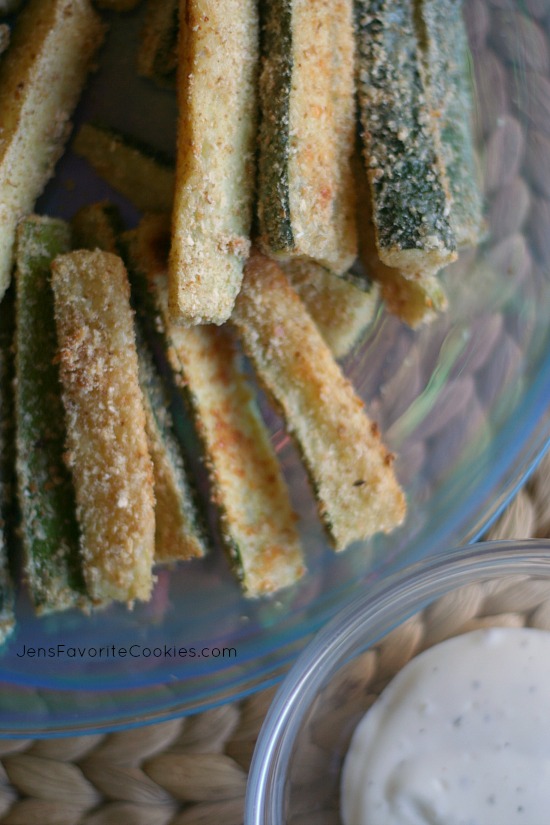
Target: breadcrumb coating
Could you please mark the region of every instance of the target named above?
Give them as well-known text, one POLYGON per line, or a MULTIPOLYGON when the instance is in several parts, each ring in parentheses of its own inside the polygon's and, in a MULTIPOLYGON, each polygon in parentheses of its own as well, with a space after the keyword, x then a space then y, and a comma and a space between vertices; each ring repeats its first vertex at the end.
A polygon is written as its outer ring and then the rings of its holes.
POLYGON ((70 130, 70 118, 84 84, 93 57, 103 38, 104 28, 88 0, 31 0, 21 13, 14 28, 11 45, 0 62, 0 299, 10 280, 16 224, 22 216, 31 212, 34 202, 53 173, 55 164, 61 155, 70 130))
POLYGON ((58 257, 51 266, 59 347, 60 372, 67 427, 67 462, 73 474, 81 534, 82 554, 86 584, 93 599, 147 600, 152 590, 155 523, 152 463, 147 448, 143 399, 138 381, 138 368, 132 312, 129 303, 129 285, 123 262, 111 253, 81 250, 58 257))
POLYGON ((189 325, 201 323, 222 323, 228 319, 241 284, 244 262, 249 252, 254 188, 254 159, 257 121, 257 68, 259 41, 257 4, 252 0, 189 0, 181 4, 180 21, 178 79, 179 122, 177 144, 176 178, 169 274, 170 308, 174 319, 189 325))
POLYGON ((311 477, 319 503, 320 513, 334 541, 336 549, 341 550, 354 541, 367 538, 378 532, 389 532, 403 522, 406 510, 405 499, 392 468, 393 457, 381 442, 377 425, 368 418, 363 404, 341 371, 307 311, 276 262, 255 251, 247 263, 243 284, 232 319, 241 333, 243 344, 255 367, 259 378, 280 408, 290 432, 296 439, 311 477))
POLYGON ((344 279, 340 278, 311 260, 297 258, 281 264, 292 286, 301 298, 323 337, 336 358, 342 358, 348 354, 372 319, 377 305, 379 290, 377 284, 371 284, 368 290, 364 291, 344 279))

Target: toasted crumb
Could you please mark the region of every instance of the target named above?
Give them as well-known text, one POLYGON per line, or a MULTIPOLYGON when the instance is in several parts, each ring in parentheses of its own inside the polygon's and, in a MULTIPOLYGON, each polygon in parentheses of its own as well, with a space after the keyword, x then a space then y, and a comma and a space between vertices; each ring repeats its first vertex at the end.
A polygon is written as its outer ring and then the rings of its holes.
POLYGON ((13 33, 11 45, 0 62, 0 299, 10 280, 16 226, 19 219, 30 212, 36 199, 53 173, 54 167, 61 154, 70 130, 70 118, 86 79, 93 57, 103 38, 104 28, 88 0, 30 0, 18 18, 13 33))
POLYGON ((303 304, 276 263, 255 251, 246 266, 242 289, 237 301, 233 318, 258 375, 282 411, 289 431, 296 439, 311 477, 319 503, 320 513, 334 541, 336 549, 342 550, 353 541, 367 538, 378 532, 389 532, 403 522, 406 509, 404 496, 392 469, 389 454, 349 381, 345 378, 303 304))
POLYGON ((67 427, 67 460, 73 474, 77 503, 77 512, 82 534, 82 553, 87 586, 92 598, 128 601, 149 598, 153 582, 152 571, 155 527, 152 465, 147 446, 143 400, 138 381, 138 368, 132 312, 129 303, 129 285, 124 265, 115 255, 102 252, 78 251, 57 257, 51 268, 59 346, 60 372, 67 427))

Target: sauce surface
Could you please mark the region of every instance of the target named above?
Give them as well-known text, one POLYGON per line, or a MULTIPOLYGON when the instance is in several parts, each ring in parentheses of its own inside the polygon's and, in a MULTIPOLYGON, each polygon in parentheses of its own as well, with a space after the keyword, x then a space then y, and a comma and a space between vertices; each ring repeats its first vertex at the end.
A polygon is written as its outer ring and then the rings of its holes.
POLYGON ((342 818, 345 825, 543 825, 550 822, 550 632, 528 628, 496 628, 465 634, 436 645, 410 661, 395 678, 357 726, 344 766, 342 781, 342 818))

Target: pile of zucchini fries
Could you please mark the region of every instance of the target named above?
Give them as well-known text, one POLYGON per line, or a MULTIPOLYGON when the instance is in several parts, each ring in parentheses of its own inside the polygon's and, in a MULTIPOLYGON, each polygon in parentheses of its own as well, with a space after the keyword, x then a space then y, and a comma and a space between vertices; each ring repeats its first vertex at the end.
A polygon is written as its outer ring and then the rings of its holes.
MULTIPOLYGON (((379 295, 411 327, 427 321, 447 303, 437 272, 456 258, 459 247, 477 243, 484 228, 470 128, 471 93, 467 71, 467 45, 459 3, 452 0, 226 0, 148 0, 135 68, 145 78, 178 94, 179 118, 175 164, 101 124, 83 124, 72 147, 144 214, 137 228, 126 230, 114 205, 93 203, 66 222, 30 213, 68 137, 67 124, 106 27, 89 0, 31 0, 15 21, 7 54, 0 66, 0 92, 7 114, 0 117, 1 298, 14 272, 15 298, 7 291, 0 330, 0 507, 0 640, 13 627, 13 590, 5 554, 10 484, 9 443, 16 443, 15 478, 25 581, 38 614, 149 599, 156 565, 201 558, 210 550, 199 499, 173 417, 174 398, 182 398, 194 421, 224 542, 244 594, 253 598, 292 585, 305 573, 305 563, 289 492, 242 362, 244 353, 298 446, 318 501, 320 516, 336 550, 399 526, 405 518, 405 498, 392 469, 393 458, 337 362, 351 350, 370 320, 379 295), (9 300, 15 300, 15 331, 9 331, 9 300), (55 110, 59 129, 51 130, 55 110)), ((134 0, 105 0, 97 6, 127 9, 134 0)))

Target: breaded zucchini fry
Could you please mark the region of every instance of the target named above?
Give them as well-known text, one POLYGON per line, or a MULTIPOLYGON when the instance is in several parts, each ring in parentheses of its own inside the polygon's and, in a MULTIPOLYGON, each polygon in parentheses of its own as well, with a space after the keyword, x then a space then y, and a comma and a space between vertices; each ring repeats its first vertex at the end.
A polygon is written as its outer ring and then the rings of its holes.
POLYGON ((452 200, 451 225, 455 233, 458 246, 474 245, 480 240, 483 230, 481 190, 474 149, 472 125, 473 111, 472 87, 468 67, 468 41, 463 15, 463 3, 455 0, 416 0, 416 20, 429 98, 432 110, 438 114, 436 119, 440 138, 441 157, 446 171, 452 200))
POLYGON ((13 474, 14 456, 13 363, 12 348, 14 328, 14 316, 13 295, 11 289, 0 303, 0 646, 8 637, 15 627, 14 604, 14 588, 9 569, 8 554, 9 524, 13 522, 13 474))
POLYGON ((294 289, 303 301, 321 334, 336 358, 341 358, 348 354, 372 319, 378 299, 379 291, 377 284, 371 284, 369 291, 364 291, 308 259, 293 259, 281 264, 294 289))
POLYGON ((71 478, 63 459, 66 435, 58 366, 56 362, 57 344, 52 291, 50 281, 50 265, 54 257, 70 248, 70 228, 62 221, 34 216, 23 221, 18 228, 16 243, 16 391, 15 396, 17 463, 17 489, 21 520, 21 533, 24 555, 24 573, 33 603, 38 613, 58 611, 77 605, 86 606, 85 589, 79 547, 79 533, 75 510, 75 496, 71 478))
POLYGON ((16 224, 20 218, 31 211, 35 200, 52 174, 69 132, 69 119, 85 82, 91 61, 102 39, 103 26, 87 0, 31 0, 17 19, 10 47, 0 63, 0 298, 4 292, 10 279, 16 224))
POLYGON ((293 584, 305 570, 289 495, 266 429, 261 419, 244 374, 231 335, 226 327, 207 326, 186 328, 174 325, 169 318, 166 286, 165 259, 159 254, 168 235, 167 227, 160 218, 146 218, 130 239, 130 255, 136 270, 136 281, 142 303, 148 307, 148 318, 160 336, 167 356, 192 411, 205 452, 216 504, 220 509, 222 534, 245 595, 252 597, 273 592, 293 584))
POLYGON ((138 74, 151 80, 160 86, 174 87, 176 80, 179 0, 147 0, 144 24, 141 33, 138 54, 138 74))
MULTIPOLYGON (((202 530, 180 448, 173 430, 169 408, 170 403, 162 381, 157 373, 148 345, 138 323, 136 327, 136 339, 139 381, 143 396, 148 446, 153 465, 155 501, 155 563, 164 563, 204 556, 206 551, 202 530)), ((97 249, 118 253, 122 226, 122 220, 116 206, 105 201, 85 207, 79 211, 72 221, 74 243, 88 249, 97 249)))
POLYGON ((73 249, 85 249, 92 250, 97 249, 114 254, 118 254, 118 238, 125 228, 119 211, 115 205, 106 200, 84 206, 74 215, 71 221, 73 249))
POLYGON ((413 22, 413 0, 357 0, 358 76, 358 97, 362 130, 364 161, 367 169, 373 204, 373 218, 379 255, 382 262, 413 278, 419 273, 434 272, 456 259, 456 240, 450 224, 450 200, 448 184, 437 148, 432 119, 423 78, 421 57, 413 22))
POLYGON ((123 262, 111 253, 78 251, 57 257, 52 266, 52 273, 62 389, 67 428, 67 459, 72 471, 75 487, 85 579, 89 593, 95 599, 114 599, 130 602, 136 599, 147 600, 151 593, 155 525, 152 463, 147 448, 143 399, 138 380, 138 369, 132 311, 129 302, 129 286, 123 262))
POLYGON ((362 403, 342 373, 308 313, 277 264, 255 251, 247 263, 243 285, 232 318, 242 337, 243 344, 255 367, 259 379, 270 393, 284 415, 289 432, 294 436, 300 448, 318 499, 320 513, 339 551, 354 541, 367 538, 380 531, 390 532, 404 520, 405 500, 392 469, 392 456, 381 443, 377 425, 368 419, 362 403))
POLYGON ((138 356, 140 385, 143 392, 149 450, 153 464, 155 499, 155 563, 164 563, 203 557, 206 553, 204 533, 197 510, 180 448, 173 430, 169 409, 169 401, 161 379, 157 372, 147 345, 138 331, 138 356))
POLYGON ((340 275, 352 265, 356 255, 356 239, 353 183, 350 166, 355 138, 354 54, 353 3, 349 0, 271 0, 265 7, 262 48, 262 68, 260 82, 261 110, 258 206, 261 244, 268 254, 284 257, 291 255, 307 256, 340 275))
POLYGON ((414 278, 398 269, 387 266, 380 259, 376 242, 372 213, 372 204, 365 171, 356 164, 357 206, 359 233, 359 256, 365 271, 380 287, 381 295, 388 310, 412 328, 417 328, 432 321, 447 308, 447 296, 438 276, 431 272, 421 272, 414 278))
POLYGON ((172 165, 151 150, 147 151, 134 139, 106 127, 95 124, 87 123, 80 128, 73 143, 73 150, 88 161, 98 174, 104 178, 112 187, 130 200, 138 209, 150 211, 171 212, 174 195, 174 170, 172 165))
POLYGON ((179 115, 177 146, 176 179, 169 272, 169 300, 173 318, 189 325, 200 323, 222 323, 229 317, 242 280, 243 265, 249 251, 254 191, 254 160, 257 124, 257 67, 259 44, 257 3, 253 0, 188 0, 181 3, 178 54, 178 89, 179 115))

